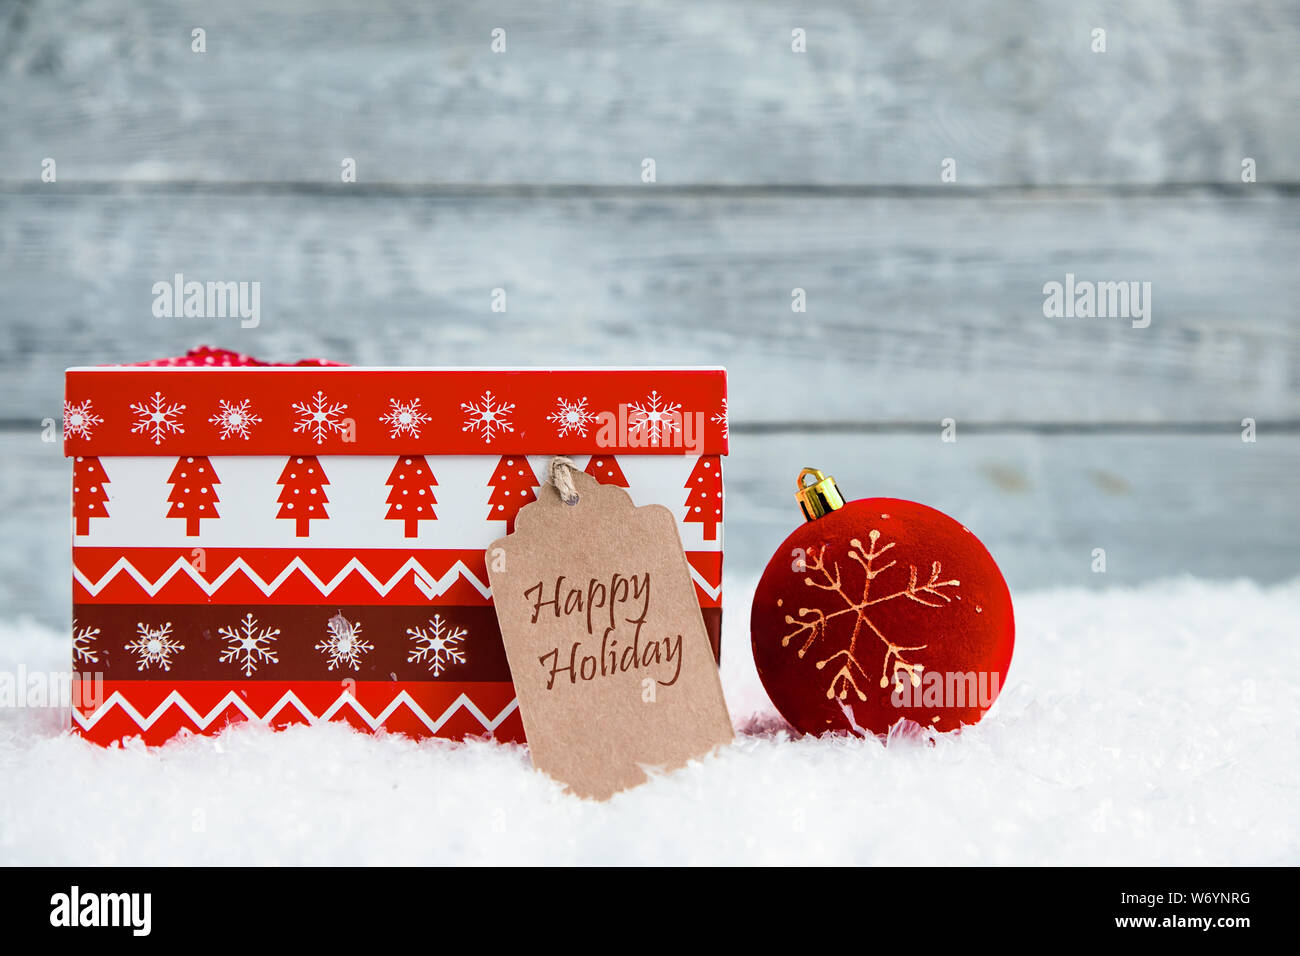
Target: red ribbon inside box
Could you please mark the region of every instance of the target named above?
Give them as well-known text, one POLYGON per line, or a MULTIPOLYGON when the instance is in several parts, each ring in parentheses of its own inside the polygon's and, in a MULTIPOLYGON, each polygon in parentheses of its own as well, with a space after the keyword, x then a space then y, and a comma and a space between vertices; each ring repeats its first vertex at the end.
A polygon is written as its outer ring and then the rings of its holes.
POLYGON ((674 512, 716 654, 720 634, 723 500, 721 458, 727 451, 725 372, 721 369, 384 369, 307 364, 274 366, 232 353, 198 350, 186 357, 144 365, 69 369, 66 384, 64 453, 73 459, 74 666, 79 678, 73 729, 102 744, 136 735, 157 744, 184 730, 213 733, 234 719, 277 725, 342 719, 359 728, 451 737, 489 735, 509 741, 523 736, 484 566, 484 550, 534 497, 551 455, 566 454, 600 481, 625 486, 637 504, 662 503, 674 512))

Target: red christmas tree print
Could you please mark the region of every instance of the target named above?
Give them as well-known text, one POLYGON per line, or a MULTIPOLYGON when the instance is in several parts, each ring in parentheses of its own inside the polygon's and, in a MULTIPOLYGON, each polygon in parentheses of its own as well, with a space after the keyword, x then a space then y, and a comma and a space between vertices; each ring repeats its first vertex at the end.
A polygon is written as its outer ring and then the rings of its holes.
POLYGON ((718 456, 700 456, 685 486, 688 491, 685 521, 701 523, 704 540, 717 540, 717 527, 723 516, 723 505, 720 460, 718 456))
POLYGON ((430 467, 423 456, 400 456, 385 483, 392 488, 386 500, 390 506, 385 518, 405 521, 405 537, 412 538, 418 536, 418 521, 423 520, 437 520, 432 506, 436 501, 433 490, 437 483, 430 467))
POLYGON ((108 513, 105 506, 108 496, 104 487, 109 481, 98 457, 76 457, 74 463, 73 498, 73 515, 75 519, 75 534, 80 535, 89 534, 89 520, 93 518, 108 517, 108 513))
POLYGON ((507 533, 513 533, 517 513, 525 505, 537 499, 533 489, 540 484, 526 459, 523 455, 501 456, 489 485, 494 490, 489 499, 490 508, 488 520, 505 520, 507 533))
POLYGON ((316 456, 290 456, 277 482, 283 488, 277 500, 281 505, 276 518, 296 520, 296 536, 303 537, 309 536, 309 522, 314 519, 327 519, 328 515, 325 506, 329 502, 324 490, 329 482, 316 456))
POLYGON ((591 456, 585 469, 585 473, 595 478, 602 484, 614 485, 625 488, 630 486, 616 459, 613 455, 591 456))
POLYGON ((179 457, 168 479, 173 488, 167 500, 172 504, 166 517, 186 519, 186 536, 198 536, 202 519, 220 517, 215 506, 219 499, 214 488, 220 481, 206 456, 179 457))

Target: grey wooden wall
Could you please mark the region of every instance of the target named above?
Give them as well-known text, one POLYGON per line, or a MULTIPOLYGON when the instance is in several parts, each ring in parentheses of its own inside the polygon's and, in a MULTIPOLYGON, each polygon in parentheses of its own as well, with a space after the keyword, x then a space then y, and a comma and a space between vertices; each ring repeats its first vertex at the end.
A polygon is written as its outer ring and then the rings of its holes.
POLYGON ((730 368, 734 455, 728 463, 728 563, 754 573, 797 520, 788 489, 804 462, 833 470, 847 494, 915 497, 956 514, 991 546, 1015 589, 1068 584, 1094 588, 1175 574, 1279 580, 1299 573, 1300 353, 1300 9, 1294 2, 1068 3, 992 1, 791 5, 754 0, 454 4, 10 0, 0 3, 0 372, 3 376, 1 605, 55 623, 67 615, 66 467, 39 424, 59 411, 63 367, 173 354, 204 341, 279 360, 314 355, 367 364, 722 363, 730 368), (153 317, 151 285, 179 271, 191 278, 261 282, 262 324, 153 317), (1043 317, 1043 286, 1070 273, 1082 280, 1151 282, 1151 321, 1043 317), (1107 573, 1092 572, 1092 549, 1107 548, 1107 573), (489 310, 494 288, 506 289, 508 312, 489 310), (957 442, 940 441, 942 419, 957 421, 957 442), (1241 441, 1242 419, 1257 421, 1257 442, 1241 441), (356 161, 357 182, 340 181, 345 159, 356 161), (206 53, 192 52, 194 28, 205 30, 206 53), (806 295, 807 312, 791 311, 793 289, 806 295), (793 30, 804 30, 807 52, 792 51, 793 30), (505 30, 505 52, 490 49, 495 28, 505 30), (56 182, 41 180, 44 160, 55 160, 56 182))

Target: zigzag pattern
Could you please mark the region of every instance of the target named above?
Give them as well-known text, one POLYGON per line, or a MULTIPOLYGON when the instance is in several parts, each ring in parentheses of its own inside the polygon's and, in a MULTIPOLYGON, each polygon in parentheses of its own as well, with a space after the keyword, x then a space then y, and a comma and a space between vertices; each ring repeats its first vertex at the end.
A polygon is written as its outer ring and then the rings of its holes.
MULTIPOLYGON (((414 558, 410 558, 387 582, 379 580, 358 558, 352 558, 330 581, 324 581, 297 556, 271 581, 266 581, 241 558, 235 558, 220 575, 209 582, 185 558, 179 558, 154 582, 134 567, 128 559, 123 556, 98 581, 92 581, 74 563, 73 576, 92 596, 98 595, 119 573, 126 573, 151 597, 156 596, 160 590, 178 574, 184 573, 210 598, 237 573, 242 572, 265 596, 270 597, 294 571, 299 571, 326 597, 353 573, 360 575, 382 596, 386 596, 408 573, 413 573, 413 583, 430 600, 443 594, 462 576, 485 598, 491 598, 490 586, 482 581, 461 561, 456 561, 441 578, 434 577, 414 558)), ((713 586, 691 565, 691 578, 711 599, 718 600, 722 586, 713 586)))
POLYGON ((210 597, 240 571, 269 598, 295 571, 299 571, 326 597, 353 573, 360 575, 382 596, 386 596, 408 573, 413 573, 415 586, 430 599, 441 596, 462 576, 485 598, 490 597, 490 587, 479 579, 462 561, 456 561, 441 578, 434 576, 412 557, 387 581, 380 580, 355 556, 330 581, 323 581, 301 558, 296 557, 268 583, 241 558, 235 558, 220 575, 209 582, 185 558, 179 558, 155 581, 151 581, 123 556, 97 581, 91 581, 74 563, 73 576, 92 596, 96 595, 120 573, 128 574, 152 598, 177 574, 185 574, 210 597))
POLYGON ((377 729, 404 703, 434 735, 461 708, 467 710, 488 732, 493 732, 518 706, 517 700, 513 700, 491 720, 463 693, 436 719, 432 718, 403 690, 378 715, 371 715, 351 694, 344 692, 318 717, 292 691, 288 691, 264 715, 260 715, 232 690, 205 715, 192 706, 178 691, 172 691, 147 718, 117 691, 88 717, 73 707, 73 717, 83 730, 89 731, 114 707, 120 708, 143 730, 148 731, 173 705, 185 713, 200 730, 205 730, 232 705, 252 721, 263 724, 271 723, 287 706, 292 706, 312 725, 330 721, 347 705, 372 731, 377 729))
POLYGON ((692 579, 701 589, 713 599, 717 600, 721 593, 721 585, 714 587, 688 562, 692 579))

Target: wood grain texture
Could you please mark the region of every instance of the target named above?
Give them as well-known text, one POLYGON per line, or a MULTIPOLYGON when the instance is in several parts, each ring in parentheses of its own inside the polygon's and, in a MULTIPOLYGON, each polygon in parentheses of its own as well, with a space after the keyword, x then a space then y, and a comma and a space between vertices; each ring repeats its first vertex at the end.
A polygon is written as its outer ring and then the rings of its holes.
POLYGON ((437 196, 129 187, 86 195, 56 184, 0 194, 0 371, 5 376, 4 420, 34 420, 58 413, 65 366, 142 360, 209 342, 281 361, 310 355, 369 365, 725 364, 730 371, 732 421, 745 422, 978 422, 1217 422, 1233 430, 1243 417, 1271 420, 1300 418, 1300 269, 1300 196, 1261 192, 1242 197, 1205 193, 1159 198, 903 198, 670 196, 637 198, 437 196), (1071 272, 1081 279, 1151 281, 1153 322, 1143 330, 1122 319, 1048 319, 1043 316, 1043 285, 1071 272), (232 319, 154 318, 152 285, 180 272, 190 279, 261 282, 261 326, 244 330, 232 319), (507 313, 490 311, 493 288, 507 290, 507 313), (806 290, 807 313, 791 312, 793 288, 806 290))
MULTIPOLYGON (((794 433, 736 437, 726 465, 725 567, 731 601, 748 602, 744 592, 800 519, 791 490, 799 467, 809 463, 835 476, 846 497, 901 497, 924 502, 956 516, 988 546, 1015 593, 1050 586, 1098 587, 1130 585, 1157 578, 1186 575, 1210 579, 1288 580, 1300 573, 1300 503, 1294 494, 1295 476, 1300 470, 1300 436, 1262 432, 1256 444, 1242 443, 1238 435, 1109 436, 972 435, 946 445, 935 435, 810 436, 794 433), (1107 573, 1092 572, 1093 548, 1106 549, 1107 573)), ((0 540, 0 617, 29 615, 50 626, 65 626, 70 614, 70 467, 55 445, 41 443, 37 429, 0 432, 0 540)), ((728 614, 747 610, 728 604, 728 614)))
POLYGON ((1300 7, 1287 0, 1062 3, 994 0, 864 4, 841 0, 806 9, 770 0, 586 0, 556 5, 497 0, 457 5, 336 0, 307 4, 282 0, 94 2, 31 0, 0 5, 0 180, 36 181, 43 157, 55 157, 61 179, 338 183, 341 159, 356 158, 361 182, 639 184, 642 158, 654 157, 661 184, 938 184, 941 160, 953 157, 963 184, 1239 182, 1242 157, 1255 158, 1261 182, 1300 181, 1300 7), (192 28, 207 30, 207 53, 191 53, 192 28), (1107 52, 1091 52, 1092 29, 1107 30, 1107 52), (491 30, 506 29, 506 53, 491 52, 491 30), (807 53, 791 52, 793 28, 806 30, 807 53))

